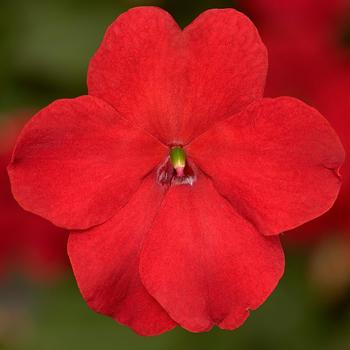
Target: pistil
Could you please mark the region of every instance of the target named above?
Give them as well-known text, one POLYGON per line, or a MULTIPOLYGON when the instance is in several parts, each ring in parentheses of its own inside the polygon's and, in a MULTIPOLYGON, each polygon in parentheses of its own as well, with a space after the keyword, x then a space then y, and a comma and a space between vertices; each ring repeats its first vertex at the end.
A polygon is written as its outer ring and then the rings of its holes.
POLYGON ((172 165, 175 170, 178 177, 182 177, 186 174, 184 174, 184 170, 186 165, 186 155, 184 151, 181 147, 173 147, 170 151, 170 160, 172 165))

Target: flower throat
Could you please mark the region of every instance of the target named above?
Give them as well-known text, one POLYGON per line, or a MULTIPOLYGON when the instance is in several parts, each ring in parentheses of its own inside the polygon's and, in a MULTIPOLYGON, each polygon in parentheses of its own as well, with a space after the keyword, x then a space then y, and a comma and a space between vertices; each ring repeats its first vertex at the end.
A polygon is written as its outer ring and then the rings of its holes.
POLYGON ((159 184, 164 185, 192 185, 195 181, 195 175, 193 170, 188 163, 187 159, 186 154, 182 147, 178 146, 170 147, 169 155, 166 160, 158 169, 157 176, 157 180, 159 184))

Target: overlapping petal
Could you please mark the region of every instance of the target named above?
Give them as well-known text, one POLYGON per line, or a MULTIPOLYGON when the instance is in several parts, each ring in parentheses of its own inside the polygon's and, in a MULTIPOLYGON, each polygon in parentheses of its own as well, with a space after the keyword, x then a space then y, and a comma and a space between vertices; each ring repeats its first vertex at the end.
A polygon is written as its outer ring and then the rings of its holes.
POLYGON ((141 7, 130 10, 118 18, 109 28, 101 46, 90 63, 88 82, 90 94, 97 96, 109 102, 127 119, 148 131, 167 144, 186 143, 218 121, 226 118, 262 96, 267 68, 267 57, 266 50, 254 26, 246 16, 232 9, 214 10, 206 11, 182 31, 168 13, 158 8, 148 7, 141 7))
POLYGON ((257 308, 272 291, 283 273, 284 263, 283 254, 278 237, 264 237, 247 221, 238 214, 226 200, 217 193, 210 180, 200 175, 194 186, 183 185, 171 187, 167 193, 160 210, 145 241, 141 255, 140 270, 142 281, 149 292, 168 312, 171 317, 184 328, 194 332, 207 331, 215 324, 224 329, 233 329, 241 325, 249 314, 248 310, 257 308))
POLYGON ((62 227, 76 229, 84 229, 103 222, 113 216, 121 206, 125 205, 129 198, 137 189, 143 177, 153 169, 164 157, 167 152, 166 148, 153 137, 138 129, 129 126, 112 107, 95 97, 85 96, 70 100, 60 100, 53 103, 38 113, 27 125, 19 137, 9 169, 13 193, 18 202, 26 209, 45 218, 62 227))
POLYGON ((155 174, 151 173, 144 181, 137 192, 124 208, 119 211, 117 215, 105 223, 87 231, 72 233, 69 239, 68 251, 79 287, 89 306, 95 311, 111 316, 121 323, 129 326, 138 333, 144 335, 155 335, 173 328, 175 324, 161 307, 148 293, 140 281, 139 272, 139 257, 142 243, 150 228, 164 195, 163 189, 155 183, 155 174))
POLYGON ((337 136, 326 120, 314 109, 295 99, 289 98, 280 98, 276 99, 266 99, 251 105, 246 110, 215 127, 195 140, 188 148, 189 153, 199 167, 212 178, 216 187, 240 213, 254 224, 264 235, 277 234, 300 225, 326 212, 333 204, 336 198, 341 184, 339 170, 344 160, 344 150, 337 136))

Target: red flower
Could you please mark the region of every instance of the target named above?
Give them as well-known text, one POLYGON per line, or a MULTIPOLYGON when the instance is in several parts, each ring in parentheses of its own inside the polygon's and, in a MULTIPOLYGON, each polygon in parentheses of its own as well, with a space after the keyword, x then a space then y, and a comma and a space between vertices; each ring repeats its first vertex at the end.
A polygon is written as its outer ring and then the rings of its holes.
POLYGON ((344 29, 350 13, 349 0, 250 0, 241 2, 249 14, 255 17, 262 33, 263 39, 269 49, 269 58, 270 62, 266 93, 270 96, 275 96, 279 94, 292 94, 303 98, 313 103, 313 93, 332 76, 334 67, 340 62, 333 59, 341 54, 341 43, 344 38, 344 29))
POLYGON ((136 8, 120 16, 109 28, 102 44, 90 63, 88 78, 89 95, 70 100, 59 100, 39 112, 24 129, 18 141, 9 171, 15 197, 23 207, 73 231, 69 238, 68 250, 80 290, 90 307, 145 335, 159 334, 178 325, 195 332, 208 330, 215 324, 224 329, 234 329, 244 322, 250 310, 259 307, 275 287, 283 272, 284 259, 278 235, 324 213, 333 204, 340 186, 339 170, 345 154, 336 135, 324 118, 314 109, 293 98, 262 99, 268 60, 266 50, 253 24, 243 15, 231 9, 206 11, 182 32, 168 13, 156 8, 136 8))
POLYGON ((29 213, 20 208, 13 198, 7 173, 6 168, 11 158, 11 150, 14 144, 18 132, 23 125, 22 117, 19 115, 14 119, 10 120, 0 125, 0 229, 1 233, 0 238, 0 274, 2 279, 10 270, 15 268, 23 271, 32 278, 51 279, 64 270, 67 265, 66 250, 65 246, 68 236, 63 230, 56 227, 35 215, 29 213))

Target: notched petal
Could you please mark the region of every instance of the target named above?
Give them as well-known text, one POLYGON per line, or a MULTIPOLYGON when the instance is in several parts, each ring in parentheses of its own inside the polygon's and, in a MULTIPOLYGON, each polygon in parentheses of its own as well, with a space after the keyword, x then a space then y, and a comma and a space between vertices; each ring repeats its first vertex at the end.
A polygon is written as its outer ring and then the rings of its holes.
POLYGON ((265 84, 267 68, 267 52, 253 23, 243 14, 233 9, 209 10, 203 13, 182 31, 168 13, 158 8, 133 8, 116 19, 108 29, 100 47, 90 62, 88 77, 89 94, 102 98, 113 106, 126 118, 167 144, 186 144, 217 122, 230 116, 262 96, 265 84))

